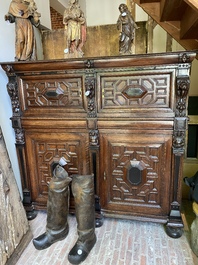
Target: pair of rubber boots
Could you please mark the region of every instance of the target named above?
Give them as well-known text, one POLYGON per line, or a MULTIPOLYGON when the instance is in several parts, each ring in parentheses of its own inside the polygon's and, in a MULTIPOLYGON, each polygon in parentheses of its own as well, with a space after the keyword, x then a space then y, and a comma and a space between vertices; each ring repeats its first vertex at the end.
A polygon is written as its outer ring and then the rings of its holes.
POLYGON ((46 232, 33 240, 33 243, 36 249, 41 250, 47 248, 56 242, 62 240, 68 235, 69 229, 67 218, 68 213, 69 209, 69 185, 72 180, 72 190, 74 198, 75 204, 75 211, 77 222, 78 239, 74 246, 71 250, 68 255, 68 259, 71 264, 79 264, 85 260, 96 242, 95 227, 95 216, 94 183, 93 175, 73 175, 72 178, 68 177, 68 173, 64 169, 64 168, 58 165, 54 170, 53 177, 50 182, 49 189, 47 207, 47 219, 46 232))

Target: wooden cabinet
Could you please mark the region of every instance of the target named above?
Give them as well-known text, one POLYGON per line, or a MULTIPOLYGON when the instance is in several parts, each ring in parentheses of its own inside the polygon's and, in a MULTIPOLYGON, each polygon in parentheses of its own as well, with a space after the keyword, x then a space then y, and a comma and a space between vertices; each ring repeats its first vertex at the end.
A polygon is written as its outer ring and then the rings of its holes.
POLYGON ((187 126, 187 102, 189 86, 189 79, 191 63, 196 54, 192 52, 155 54, 112 57, 28 62, 16 62, 2 63, 2 67, 6 72, 9 79, 8 90, 12 103, 13 111, 12 121, 16 136, 16 144, 21 172, 23 188, 30 191, 33 204, 37 210, 46 207, 48 185, 52 174, 52 166, 63 156, 68 161, 67 168, 69 174, 87 174, 94 173, 96 192, 100 199, 101 208, 104 215, 108 216, 160 222, 166 224, 168 235, 175 237, 180 236, 183 225, 180 213, 182 167, 185 150, 185 137, 187 126))

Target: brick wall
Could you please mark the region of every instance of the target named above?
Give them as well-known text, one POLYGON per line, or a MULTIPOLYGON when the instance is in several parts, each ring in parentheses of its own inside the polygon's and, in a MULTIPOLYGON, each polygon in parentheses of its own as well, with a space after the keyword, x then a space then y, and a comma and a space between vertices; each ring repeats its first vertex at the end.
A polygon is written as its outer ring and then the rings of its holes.
POLYGON ((58 12, 51 7, 50 6, 51 20, 52 26, 52 30, 60 29, 64 28, 63 20, 63 16, 58 12))

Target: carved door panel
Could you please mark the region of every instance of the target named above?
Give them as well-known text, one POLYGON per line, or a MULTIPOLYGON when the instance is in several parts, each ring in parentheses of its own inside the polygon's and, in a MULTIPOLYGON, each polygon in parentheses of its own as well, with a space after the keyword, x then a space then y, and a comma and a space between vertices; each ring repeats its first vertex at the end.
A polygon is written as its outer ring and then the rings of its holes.
POLYGON ((52 172, 53 164, 58 162, 63 155, 67 161, 66 169, 70 175, 75 174, 86 174, 90 173, 89 152, 89 139, 88 134, 84 132, 80 132, 76 133, 72 132, 63 133, 59 132, 51 132, 43 129, 41 133, 31 132, 26 132, 26 142, 27 162, 29 184, 31 192, 32 198, 36 205, 40 207, 46 207, 48 187, 48 183, 49 183, 52 176, 52 172))
POLYGON ((143 216, 148 218, 153 216, 159 219, 165 219, 169 211, 171 188, 171 151, 172 139, 171 132, 159 131, 157 133, 153 131, 134 131, 128 130, 124 131, 118 130, 114 134, 104 131, 100 133, 100 141, 101 147, 100 160, 101 170, 100 174, 101 178, 100 194, 102 207, 104 212, 122 215, 139 216, 143 216))

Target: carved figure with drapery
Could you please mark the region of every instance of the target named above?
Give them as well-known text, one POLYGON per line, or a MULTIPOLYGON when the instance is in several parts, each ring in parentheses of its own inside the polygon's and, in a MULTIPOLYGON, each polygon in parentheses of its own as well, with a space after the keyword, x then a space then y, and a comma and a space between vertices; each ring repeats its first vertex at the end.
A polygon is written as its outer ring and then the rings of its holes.
POLYGON ((82 57, 84 53, 83 54, 82 47, 83 47, 86 40, 86 20, 83 11, 81 10, 77 0, 70 0, 69 5, 69 7, 65 9, 64 15, 63 18, 63 24, 65 24, 66 33, 67 45, 66 49, 64 50, 65 56, 70 58, 73 57, 82 57))
POLYGON ((34 33, 33 25, 37 27, 39 26, 40 22, 39 17, 40 19, 41 14, 37 12, 37 8, 35 2, 32 0, 12 0, 9 9, 8 14, 5 15, 5 20, 11 23, 15 23, 15 60, 17 61, 36 60, 36 45, 34 33))

